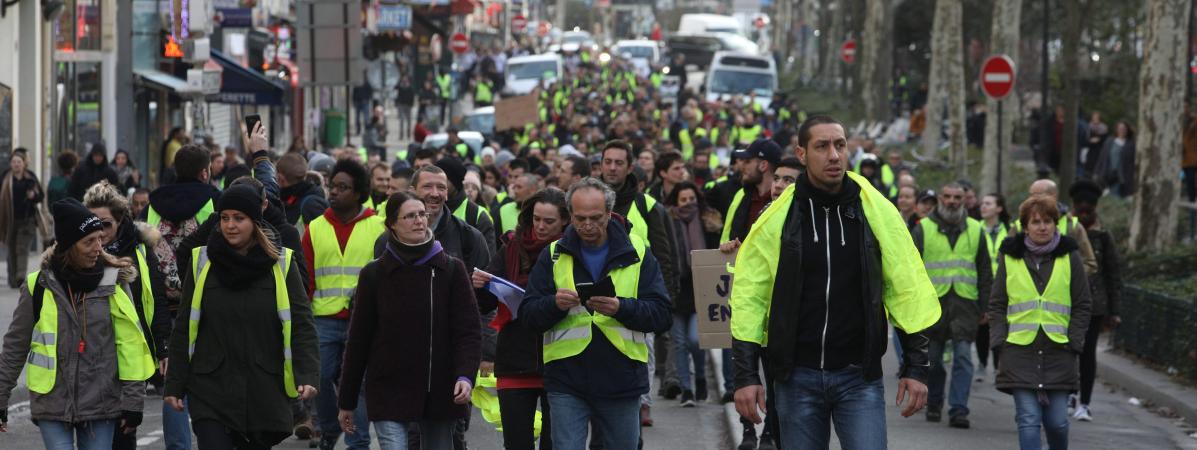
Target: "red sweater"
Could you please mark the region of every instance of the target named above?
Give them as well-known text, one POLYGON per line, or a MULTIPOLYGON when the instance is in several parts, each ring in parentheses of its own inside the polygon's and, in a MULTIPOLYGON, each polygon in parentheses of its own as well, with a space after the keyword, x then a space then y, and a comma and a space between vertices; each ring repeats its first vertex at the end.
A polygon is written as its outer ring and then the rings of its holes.
MULTIPOLYGON (((375 215, 375 210, 366 207, 353 219, 347 223, 341 223, 331 208, 327 208, 322 216, 333 226, 339 246, 343 253, 357 222, 375 215)), ((315 275, 314 252, 310 232, 310 227, 307 227, 302 238, 302 244, 308 275, 306 288, 310 299, 315 291, 315 275)), ((346 320, 350 317, 348 308, 330 317, 346 320)))

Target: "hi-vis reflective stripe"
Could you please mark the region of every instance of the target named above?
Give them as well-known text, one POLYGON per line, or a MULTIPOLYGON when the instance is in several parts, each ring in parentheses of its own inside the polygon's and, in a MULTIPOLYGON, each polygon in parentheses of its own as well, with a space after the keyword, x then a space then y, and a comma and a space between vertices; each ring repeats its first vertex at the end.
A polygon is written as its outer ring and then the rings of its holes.
POLYGON ((591 329, 588 327, 583 327, 581 328, 570 328, 559 330, 551 330, 545 334, 545 343, 550 343, 573 339, 579 339, 589 337, 591 334, 591 329))
POLYGON ((29 364, 47 369, 48 370, 54 370, 55 363, 53 359, 40 353, 30 352, 27 360, 29 364))
POLYGON ((1028 301, 1008 306, 1007 314, 1010 315, 1021 313, 1037 309, 1043 309, 1044 311, 1066 315, 1071 315, 1071 307, 1051 302, 1039 301, 1028 301))
POLYGON ((341 275, 358 276, 361 270, 361 267, 346 266, 329 266, 315 269, 315 274, 317 277, 333 275, 341 275))
POLYGON ((1067 333, 1067 327, 1055 324, 1042 324, 1042 325, 1022 323, 1009 324, 1009 333, 1024 331, 1036 331, 1041 326, 1046 333, 1056 333, 1063 334, 1067 333))
POLYGON ((967 276, 959 275, 960 276, 938 277, 931 277, 931 282, 938 285, 941 284, 949 284, 959 282, 959 283, 976 284, 976 278, 967 276))
POLYGON ((37 343, 43 345, 55 345, 56 337, 56 333, 40 332, 34 329, 32 336, 32 342, 37 343))
POLYGON ((952 261, 929 262, 925 263, 925 268, 929 270, 940 269, 962 268, 965 269, 975 269, 975 262, 963 260, 954 260, 952 261))
POLYGON ((352 297, 355 288, 326 288, 315 291, 314 297, 319 298, 323 297, 346 296, 352 297))

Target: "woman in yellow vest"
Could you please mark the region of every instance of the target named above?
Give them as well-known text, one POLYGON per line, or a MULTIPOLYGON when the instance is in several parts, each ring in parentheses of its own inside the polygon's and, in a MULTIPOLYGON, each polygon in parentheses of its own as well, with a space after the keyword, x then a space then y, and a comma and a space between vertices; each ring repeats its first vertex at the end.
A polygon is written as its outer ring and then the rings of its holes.
POLYGON ((379 257, 362 268, 354 297, 349 329, 337 392, 338 418, 342 431, 349 433, 366 432, 356 427, 354 416, 364 387, 367 414, 383 450, 407 449, 407 426, 418 422, 423 449, 453 449, 454 428, 458 420, 470 416, 467 407, 479 365, 481 334, 478 309, 470 283, 470 277, 461 261, 448 255, 430 229, 424 202, 409 193, 395 193, 387 200, 385 249, 379 257))
POLYGON ((1069 422, 1067 412, 1068 395, 1079 381, 1078 357, 1082 352, 1090 315, 1090 293, 1077 243, 1067 236, 1061 236, 1056 225, 1059 215, 1054 199, 1039 194, 1028 199, 1019 208, 1020 221, 1026 231, 1006 239, 1000 248, 1001 256, 989 304, 990 346, 1001 355, 995 387, 1014 396, 1020 449, 1041 449, 1040 428, 1046 432, 1048 447, 1054 450, 1067 448, 1069 422))
POLYGON ((154 372, 154 363, 129 292, 129 284, 136 282, 137 272, 128 259, 119 259, 103 251, 104 230, 102 221, 75 199, 65 199, 52 205, 57 243, 42 256, 41 270, 30 273, 18 292, 20 296, 0 356, 0 432, 7 431, 7 417, 10 395, 22 371, 26 372, 26 386, 31 393, 29 405, 31 419, 39 426, 45 447, 50 449, 109 448, 116 433, 132 434, 141 422, 145 382, 154 372))
POLYGON ((319 374, 317 338, 309 300, 290 249, 276 247, 261 224, 263 199, 257 190, 247 185, 235 185, 225 191, 217 205, 221 232, 211 234, 207 246, 194 249, 190 267, 184 268, 184 298, 190 314, 178 314, 171 340, 164 403, 180 412, 187 398, 192 424, 200 449, 268 448, 281 442, 292 433, 291 399, 306 400, 315 397, 319 374))
MULTIPOLYGON (((992 272, 995 276, 999 263, 999 247, 1009 234, 1008 224, 1010 220, 1010 216, 1007 210, 1005 197, 997 193, 990 193, 983 197, 979 208, 983 226, 983 235, 986 239, 987 249, 989 253, 992 272)), ((975 342, 979 367, 976 373, 976 381, 983 381, 990 353, 988 344, 989 330, 989 325, 986 321, 979 326, 975 342)), ((993 366, 997 368, 997 356, 995 352, 993 366)))

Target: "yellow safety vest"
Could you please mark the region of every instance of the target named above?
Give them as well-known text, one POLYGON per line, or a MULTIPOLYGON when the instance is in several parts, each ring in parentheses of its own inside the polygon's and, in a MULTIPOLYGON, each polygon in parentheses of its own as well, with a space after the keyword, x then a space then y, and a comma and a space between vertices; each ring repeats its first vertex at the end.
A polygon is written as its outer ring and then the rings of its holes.
MULTIPOLYGON (((147 326, 152 323, 155 311, 155 300, 153 295, 151 279, 146 254, 147 250, 144 243, 138 245, 135 249, 136 256, 139 273, 139 279, 141 291, 140 299, 142 304, 143 315, 147 326)), ((149 338, 148 343, 154 342, 152 330, 145 327, 144 331, 149 338)), ((157 355, 162 359, 166 355, 157 355)))
MULTIPOLYGON (((859 184, 862 210, 877 241, 881 251, 882 300, 890 322, 907 333, 919 332, 938 322, 941 315, 940 303, 904 221, 894 205, 866 180, 855 173, 848 172, 848 181, 859 184)), ((795 185, 790 185, 758 218, 738 252, 735 266, 749 269, 736 271, 729 300, 732 313, 730 328, 735 339, 767 346, 769 314, 777 276, 794 276, 778 273, 781 248, 781 234, 794 198, 795 185)))
MULTIPOLYGON (((504 432, 501 417, 500 404, 498 398, 497 379, 493 374, 483 377, 480 373, 476 376, 474 388, 471 394, 471 402, 481 413, 485 420, 495 426, 497 431, 504 432)), ((535 437, 539 437, 542 429, 542 415, 540 411, 534 411, 533 433, 535 437)))
POLYGON ((1055 259, 1051 276, 1043 292, 1039 292, 1034 283, 1024 260, 1006 256, 1005 261, 1007 271, 1006 284, 1008 299, 1007 314, 1008 332, 1006 342, 1017 345, 1030 345, 1041 328, 1053 342, 1064 344, 1069 342, 1068 331, 1071 314, 1071 264, 1069 255, 1061 255, 1055 259))
POLYGON ((950 243, 948 237, 938 230, 938 224, 930 220, 919 221, 923 231, 923 257, 924 265, 939 298, 947 295, 950 290, 955 290, 956 294, 965 299, 976 300, 978 296, 977 279, 976 254, 983 231, 979 222, 971 218, 966 218, 966 229, 957 239, 954 248, 950 243))
POLYGON ((452 215, 466 222, 472 226, 480 221, 480 218, 485 215, 486 217, 490 218, 490 213, 484 208, 477 206, 477 210, 474 218, 471 219, 467 217, 467 212, 469 204, 472 203, 470 200, 466 199, 452 212, 452 215))
MULTIPOLYGON (((887 164, 880 164, 880 169, 882 184, 887 187, 888 191, 886 193, 891 198, 896 198, 898 189, 897 185, 895 183, 895 174, 891 167, 887 164)), ((861 163, 863 160, 857 162, 854 166, 853 171, 859 174, 861 169, 861 163)))
MULTIPOLYGON (((625 217, 632 226, 629 234, 638 237, 647 246, 651 246, 649 238, 649 227, 646 219, 641 213, 634 198, 625 217)), ((656 200, 650 195, 646 194, 639 194, 644 197, 645 211, 651 211, 656 204, 656 200)))
POLYGON ((736 127, 738 134, 738 138, 737 142, 742 145, 748 145, 755 141, 762 132, 762 128, 758 123, 752 127, 736 127))
POLYGON ((476 88, 474 98, 475 102, 484 102, 488 103, 492 101, 493 97, 491 83, 490 81, 483 80, 483 81, 476 83, 476 88))
POLYGON ((721 243, 730 241, 733 221, 745 195, 746 190, 742 188, 736 192, 726 214, 725 221, 720 240, 721 243))
MULTIPOLYGON (((286 394, 292 398, 298 397, 294 376, 292 359, 291 336, 292 324, 289 294, 286 284, 286 278, 293 253, 290 249, 283 248, 280 258, 273 268, 273 274, 276 309, 282 328, 283 352, 283 383, 286 394)), ((202 312, 202 300, 206 281, 210 267, 206 246, 192 249, 192 276, 196 281, 190 306, 190 315, 188 325, 188 360, 194 355, 202 312)))
POLYGON ((688 161, 693 158, 694 146, 689 130, 686 128, 681 128, 679 134, 679 139, 681 146, 683 156, 686 161, 688 161))
POLYGON ((443 99, 450 99, 452 93, 451 86, 452 88, 451 78, 449 74, 442 74, 436 77, 436 81, 441 91, 441 95, 443 99))
MULTIPOLYGON (((646 364, 648 360, 647 333, 629 330, 616 319, 602 314, 589 312, 583 305, 572 307, 566 317, 543 334, 543 358, 545 363, 568 358, 582 353, 592 340, 592 328, 597 327, 616 349, 630 359, 646 364)), ((628 235, 638 257, 636 263, 610 271, 609 275, 615 287, 616 296, 623 302, 636 302, 641 262, 645 256, 646 243, 635 235, 628 235)), ((574 261, 572 256, 557 250, 558 240, 549 245, 553 261, 553 273, 555 285, 563 289, 576 290, 574 275, 574 261)))
MULTIPOLYGON (((156 366, 133 302, 121 286, 117 285, 113 294, 108 297, 116 350, 118 375, 121 381, 145 381, 154 374, 156 366)), ((42 296, 38 319, 33 328, 30 348, 26 365, 26 386, 31 392, 46 394, 52 391, 56 383, 58 361, 58 305, 49 289, 45 289, 42 296)), ((31 296, 35 295, 40 270, 27 275, 26 285, 31 296)), ((73 347, 66 351, 74 351, 73 347)))
POLYGON ((385 215, 385 208, 388 201, 385 200, 376 204, 373 199, 373 195, 368 195, 366 201, 361 204, 367 208, 374 210, 378 215, 385 215))
POLYGON ((512 201, 501 206, 499 212, 501 224, 501 232, 504 233, 512 231, 516 228, 518 221, 518 217, 520 212, 518 202, 512 201))
POLYGON ((996 276, 998 265, 998 255, 1000 246, 1007 236, 1008 232, 1007 225, 999 223, 999 229, 996 237, 994 237, 987 231, 983 229, 983 234, 987 241, 987 250, 989 254, 991 265, 991 274, 996 276))
MULTIPOLYGON (((214 211, 214 203, 210 200, 204 204, 194 217, 197 222, 197 225, 205 222, 214 211)), ((157 211, 150 205, 147 212, 147 223, 148 225, 157 227, 161 222, 161 217, 157 211)))
POLYGON ((327 316, 334 315, 348 308, 352 292, 357 285, 360 269, 374 259, 374 245, 376 240, 385 230, 384 219, 377 215, 362 219, 355 224, 343 253, 340 247, 335 230, 326 217, 322 216, 311 222, 309 228, 314 254, 315 289, 312 303, 314 316, 327 316))

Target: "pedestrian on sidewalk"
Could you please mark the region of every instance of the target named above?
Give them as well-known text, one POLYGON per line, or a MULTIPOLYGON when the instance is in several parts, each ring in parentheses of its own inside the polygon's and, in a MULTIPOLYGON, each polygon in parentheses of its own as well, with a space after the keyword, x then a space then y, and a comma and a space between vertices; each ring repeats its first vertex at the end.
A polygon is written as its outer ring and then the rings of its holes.
POLYGON ((109 164, 106 147, 101 143, 94 143, 87 157, 72 175, 69 187, 69 196, 81 201, 85 192, 88 188, 102 180, 106 180, 115 186, 120 186, 116 173, 109 164))
POLYGON ((861 176, 848 172, 848 148, 842 124, 828 116, 811 116, 799 129, 798 157, 808 169, 791 190, 787 189, 760 217, 741 246, 736 263, 737 269, 730 300, 736 385, 736 410, 754 423, 762 423, 760 411, 765 409, 765 390, 758 375, 760 355, 767 354, 766 370, 773 376, 777 407, 768 409, 779 417, 782 449, 828 449, 832 420, 844 449, 882 449, 886 448, 885 404, 881 365, 888 334, 886 316, 895 324, 905 359, 896 396, 906 418, 925 406, 928 370, 928 339, 921 333, 939 320, 941 313, 937 297, 900 214, 890 201, 861 176))
MULTIPOLYGON (((530 450, 536 448, 534 436, 536 408, 539 402, 541 414, 539 448, 547 450, 552 448, 551 431, 551 411, 544 385, 543 335, 528 327, 518 318, 518 309, 512 310, 505 304, 508 310, 490 323, 499 330, 496 344, 493 349, 483 348, 483 376, 486 371, 485 361, 494 361, 493 368, 496 378, 505 449, 530 450)), ((482 314, 487 314, 499 308, 499 299, 485 287, 496 276, 507 280, 522 288, 526 288, 534 265, 544 248, 559 239, 570 218, 563 191, 555 189, 546 189, 538 192, 525 201, 516 230, 503 236, 503 246, 492 258, 485 272, 475 271, 471 278, 482 314)))
POLYGON ((672 220, 674 231, 679 272, 680 294, 674 301, 672 335, 674 362, 682 390, 681 401, 682 407, 692 407, 707 400, 708 394, 706 375, 706 351, 699 348, 691 256, 691 251, 717 248, 722 221, 718 212, 707 207, 698 187, 693 182, 683 181, 672 187, 666 201, 672 220), (691 361, 693 365, 693 381, 691 381, 691 361))
POLYGON ((305 400, 315 396, 319 373, 317 339, 310 306, 293 250, 277 247, 261 224, 263 197, 250 185, 235 185, 226 190, 215 209, 220 219, 219 233, 212 233, 206 246, 194 249, 183 292, 191 313, 178 315, 171 340, 164 404, 180 412, 186 398, 200 450, 265 449, 277 445, 292 434, 291 399, 305 400))
POLYGON ((541 252, 529 278, 529 285, 518 315, 534 331, 544 333, 545 386, 551 410, 553 447, 558 450, 583 450, 586 446, 587 429, 591 418, 602 431, 606 449, 636 449, 640 435, 640 396, 648 393, 650 382, 647 363, 651 356, 648 333, 663 333, 669 329, 671 304, 655 258, 641 238, 628 232, 626 223, 612 213, 616 199, 615 191, 597 179, 588 178, 573 185, 566 198, 572 220, 563 237, 541 252))
POLYGON ((382 450, 404 450, 408 448, 407 427, 415 422, 419 425, 422 447, 428 449, 452 449, 456 422, 469 414, 467 407, 480 356, 480 336, 476 302, 470 286, 470 277, 461 261, 448 255, 430 231, 424 202, 410 193, 395 193, 387 200, 385 253, 362 268, 357 285, 337 398, 339 423, 342 430, 350 435, 366 431, 355 424, 355 412, 363 389, 370 422, 374 425, 382 450))
POLYGON ((7 253, 7 274, 9 287, 15 289, 22 283, 27 272, 28 259, 31 245, 37 239, 38 221, 38 205, 45 199, 44 190, 32 171, 27 170, 27 153, 18 151, 10 156, 10 169, 3 177, 3 181, 0 185, 0 236, 4 236, 7 253))
POLYGON ((996 388, 1014 396, 1020 450, 1037 450, 1041 448, 1040 429, 1046 433, 1048 447, 1054 450, 1067 450, 1069 425, 1067 413, 1068 396, 1078 383, 1078 356, 1083 352, 1085 336, 1090 322, 1091 303, 1086 273, 1076 242, 1056 229, 1060 214, 1053 197, 1036 194, 1019 205, 1019 214, 1023 231, 1003 241, 1000 251, 1002 256, 988 309, 991 347, 1000 352, 1001 362, 996 382, 996 388))
POLYGON ((929 354, 931 367, 926 421, 941 422, 947 373, 944 364, 944 354, 951 341, 952 370, 948 401, 949 405, 949 425, 954 428, 970 428, 968 402, 973 376, 972 346, 987 303, 992 277, 987 240, 982 238, 984 225, 968 216, 964 186, 957 182, 950 182, 939 190, 937 208, 925 219, 911 229, 911 236, 922 257, 924 265, 939 298, 942 314, 939 322, 926 332, 931 341, 929 354))
POLYGON ((1085 226, 1098 262, 1098 272, 1089 281, 1092 304, 1091 318, 1085 337, 1085 343, 1080 362, 1080 376, 1081 382, 1079 404, 1075 406, 1073 418, 1083 421, 1092 421, 1092 415, 1089 407, 1095 382, 1097 347, 1101 330, 1107 326, 1113 328, 1118 326, 1121 322, 1119 311, 1122 283, 1120 263, 1120 255, 1111 232, 1103 228, 1097 211, 1098 202, 1102 195, 1102 188, 1096 183, 1086 180, 1082 180, 1075 183, 1070 189, 1070 195, 1073 200, 1074 210, 1081 224, 1085 226))
POLYGON ((142 421, 145 382, 154 372, 153 356, 129 293, 129 284, 137 281, 138 271, 128 260, 118 258, 103 251, 104 229, 103 222, 75 199, 66 199, 52 205, 57 243, 42 255, 40 269, 29 274, 20 289, 20 296, 0 354, 0 432, 7 432, 10 395, 22 371, 26 371, 26 385, 31 393, 30 406, 31 418, 39 427, 45 447, 49 449, 87 449, 111 447, 115 433, 133 433, 142 421))

